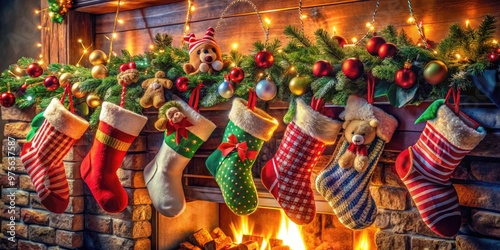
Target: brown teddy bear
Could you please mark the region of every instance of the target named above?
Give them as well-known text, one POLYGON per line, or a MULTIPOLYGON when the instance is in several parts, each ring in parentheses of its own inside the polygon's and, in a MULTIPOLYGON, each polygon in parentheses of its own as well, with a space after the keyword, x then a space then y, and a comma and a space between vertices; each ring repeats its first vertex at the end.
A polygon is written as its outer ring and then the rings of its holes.
POLYGON ((163 71, 159 71, 155 73, 155 78, 147 79, 142 82, 142 88, 146 90, 140 101, 140 105, 145 108, 149 108, 149 107, 153 106, 158 109, 162 106, 165 102, 164 88, 171 89, 173 86, 173 82, 165 77, 165 73, 163 71))
POLYGON ((361 120, 346 120, 343 124, 344 131, 344 135, 347 141, 350 142, 349 146, 345 153, 341 155, 338 161, 339 166, 343 168, 349 168, 354 165, 354 167, 358 172, 362 172, 367 168, 368 164, 368 149, 367 145, 371 143, 375 139, 376 133, 377 128, 379 123, 376 119, 373 119, 369 121, 361 120))
POLYGON ((223 68, 222 55, 221 51, 214 38, 214 29, 210 27, 205 34, 201 39, 196 39, 194 33, 188 34, 183 39, 189 43, 189 48, 190 62, 183 65, 185 73, 192 75, 202 72, 211 74, 215 71, 219 71, 223 68))

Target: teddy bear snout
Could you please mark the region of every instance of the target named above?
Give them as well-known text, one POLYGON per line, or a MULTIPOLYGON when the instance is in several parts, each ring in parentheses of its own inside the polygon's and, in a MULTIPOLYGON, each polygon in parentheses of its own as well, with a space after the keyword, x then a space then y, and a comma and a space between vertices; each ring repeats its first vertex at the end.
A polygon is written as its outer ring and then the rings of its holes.
POLYGON ((364 142, 364 137, 361 135, 354 135, 352 138, 352 143, 354 143, 356 145, 362 145, 364 142))
POLYGON ((208 62, 209 63, 213 61, 213 57, 211 56, 207 56, 204 58, 205 62, 208 62))

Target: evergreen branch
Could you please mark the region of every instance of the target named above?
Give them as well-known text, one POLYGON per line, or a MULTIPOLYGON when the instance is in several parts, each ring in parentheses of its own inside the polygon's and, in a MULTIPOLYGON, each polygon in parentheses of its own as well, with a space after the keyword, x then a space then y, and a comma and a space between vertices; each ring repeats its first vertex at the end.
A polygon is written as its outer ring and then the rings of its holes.
POLYGON ((288 25, 285 28, 284 34, 289 38, 295 40, 305 47, 311 47, 312 45, 312 43, 306 35, 299 29, 297 27, 288 25))
POLYGON ((315 35, 318 48, 327 56, 331 57, 331 58, 336 60, 340 60, 344 58, 345 54, 340 46, 336 40, 332 39, 328 33, 328 32, 323 29, 319 29, 314 33, 315 35))

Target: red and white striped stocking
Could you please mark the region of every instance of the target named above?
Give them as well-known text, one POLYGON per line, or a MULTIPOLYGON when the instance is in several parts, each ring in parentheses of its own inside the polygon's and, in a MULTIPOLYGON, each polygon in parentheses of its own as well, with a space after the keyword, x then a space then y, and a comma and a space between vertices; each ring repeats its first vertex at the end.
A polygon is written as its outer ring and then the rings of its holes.
POLYGON ((396 164, 397 173, 408 189, 424 221, 429 228, 438 234, 445 236, 453 236, 458 232, 461 222, 461 216, 457 194, 450 181, 450 177, 452 173, 464 157, 483 139, 486 134, 483 128, 478 126, 473 120, 467 117, 468 123, 476 124, 475 128, 469 126, 446 105, 442 105, 438 111, 437 117, 428 121, 417 143, 404 151, 397 157, 396 164))
POLYGON ((69 202, 69 190, 64 167, 62 160, 76 141, 81 137, 89 125, 88 122, 68 111, 57 99, 53 99, 50 104, 44 112, 45 119, 40 128, 36 133, 32 140, 24 145, 21 154, 21 159, 34 185, 42 204, 50 211, 56 213, 61 213, 65 211, 69 202))

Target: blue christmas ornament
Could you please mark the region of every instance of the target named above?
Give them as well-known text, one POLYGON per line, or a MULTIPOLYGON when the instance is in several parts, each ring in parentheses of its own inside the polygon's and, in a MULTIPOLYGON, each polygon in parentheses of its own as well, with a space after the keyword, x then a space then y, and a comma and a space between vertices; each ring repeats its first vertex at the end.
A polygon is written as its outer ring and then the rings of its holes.
POLYGON ((232 83, 225 81, 218 86, 218 92, 222 97, 227 99, 231 98, 234 94, 234 86, 232 83))
POLYGON ((261 99, 265 101, 267 101, 271 100, 276 96, 277 92, 277 87, 274 82, 265 79, 258 82, 255 89, 256 95, 261 99))

